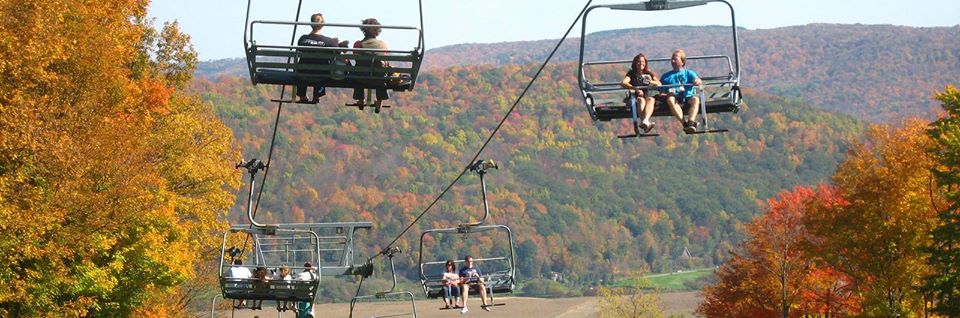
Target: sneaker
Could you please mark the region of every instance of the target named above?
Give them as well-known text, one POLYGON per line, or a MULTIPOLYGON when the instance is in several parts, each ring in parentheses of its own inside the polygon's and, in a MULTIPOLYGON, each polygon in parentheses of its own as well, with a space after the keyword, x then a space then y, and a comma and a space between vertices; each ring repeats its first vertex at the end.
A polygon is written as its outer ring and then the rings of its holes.
POLYGON ((486 305, 481 307, 483 308, 482 309, 488 312, 490 312, 491 311, 490 306, 486 305))
POLYGON ((650 132, 654 127, 655 126, 655 122, 651 122, 647 123, 642 123, 641 126, 645 134, 650 132))
POLYGON ((461 314, 464 314, 468 312, 468 309, 465 305, 460 311, 461 314))
POLYGON ((688 122, 683 124, 683 131, 688 134, 690 134, 696 132, 696 126, 688 122))

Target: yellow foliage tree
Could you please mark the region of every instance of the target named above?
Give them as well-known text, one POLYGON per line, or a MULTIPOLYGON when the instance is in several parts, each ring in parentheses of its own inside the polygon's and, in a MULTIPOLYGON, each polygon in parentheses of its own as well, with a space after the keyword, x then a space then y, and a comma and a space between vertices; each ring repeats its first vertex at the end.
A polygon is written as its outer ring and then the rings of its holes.
POLYGON ((180 92, 197 61, 187 39, 173 24, 156 33, 144 19, 148 2, 135 0, 40 0, 0 1, 0 6, 0 90, 0 238, 0 317, 121 317, 148 310, 141 306, 169 306, 155 311, 179 317, 185 305, 182 301, 156 304, 155 299, 186 299, 166 295, 184 292, 175 287, 190 278, 209 256, 214 232, 224 228, 224 214, 233 202, 232 190, 239 187, 239 175, 226 163, 238 160, 230 132, 214 115, 210 106, 180 92))
POLYGON ((638 273, 626 281, 630 282, 627 286, 619 287, 608 287, 602 286, 598 287, 597 296, 600 314, 600 317, 607 318, 631 318, 648 317, 653 318, 664 317, 664 315, 660 301, 658 297, 650 293, 643 291, 650 288, 649 280, 638 273))
POLYGON ((926 134, 927 123, 916 119, 906 120, 903 128, 872 126, 867 133, 865 142, 853 146, 845 162, 841 164, 833 178, 835 186, 849 204, 830 207, 814 208, 807 212, 806 226, 813 237, 810 241, 812 251, 821 259, 853 280, 854 289, 861 299, 863 316, 903 317, 928 314, 923 295, 920 291, 923 277, 932 272, 922 248, 930 244, 931 232, 937 224, 937 213, 931 205, 931 171, 937 164, 926 152, 934 144, 926 134))

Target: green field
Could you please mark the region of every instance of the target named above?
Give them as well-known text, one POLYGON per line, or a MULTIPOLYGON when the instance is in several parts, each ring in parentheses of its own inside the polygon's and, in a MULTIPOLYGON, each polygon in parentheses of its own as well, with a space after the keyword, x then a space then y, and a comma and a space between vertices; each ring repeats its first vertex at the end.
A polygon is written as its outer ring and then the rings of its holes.
MULTIPOLYGON (((665 292, 680 291, 688 290, 684 283, 694 281, 701 278, 713 275, 715 269, 711 268, 705 268, 703 269, 689 270, 681 272, 655 274, 643 276, 646 281, 638 285, 651 289, 665 292)), ((637 286, 635 279, 629 279, 615 283, 612 287, 616 287, 637 286)))

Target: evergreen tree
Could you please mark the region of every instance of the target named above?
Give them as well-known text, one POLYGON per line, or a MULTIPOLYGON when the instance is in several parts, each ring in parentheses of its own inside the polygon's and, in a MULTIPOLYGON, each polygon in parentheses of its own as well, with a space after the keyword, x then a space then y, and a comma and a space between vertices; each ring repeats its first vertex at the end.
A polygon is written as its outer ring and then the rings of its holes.
POLYGON ((957 271, 957 264, 960 264, 960 186, 960 126, 960 91, 950 85, 944 92, 937 94, 936 98, 942 102, 942 106, 948 115, 933 123, 928 133, 935 142, 935 146, 930 151, 940 165, 934 172, 937 182, 947 190, 946 196, 949 202, 939 213, 939 225, 932 233, 933 237, 929 260, 934 272, 926 282, 926 289, 933 294, 935 301, 935 311, 948 316, 960 316, 960 271, 957 271))

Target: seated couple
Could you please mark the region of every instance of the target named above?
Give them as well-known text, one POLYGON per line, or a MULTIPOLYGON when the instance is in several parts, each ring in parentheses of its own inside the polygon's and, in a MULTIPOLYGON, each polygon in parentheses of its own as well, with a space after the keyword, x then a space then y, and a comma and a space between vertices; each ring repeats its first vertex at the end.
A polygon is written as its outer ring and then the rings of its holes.
POLYGON ((447 260, 445 266, 445 271, 443 274, 443 283, 444 301, 447 308, 457 308, 462 307, 460 313, 466 313, 468 310, 466 302, 471 287, 481 295, 482 304, 481 308, 486 311, 490 311, 487 295, 487 289, 481 272, 479 268, 475 267, 471 256, 464 257, 464 266, 457 272, 454 260, 447 260))

